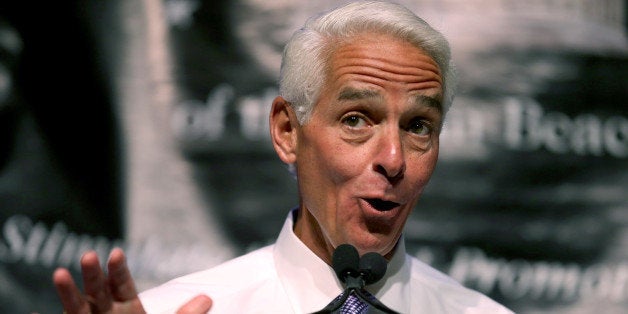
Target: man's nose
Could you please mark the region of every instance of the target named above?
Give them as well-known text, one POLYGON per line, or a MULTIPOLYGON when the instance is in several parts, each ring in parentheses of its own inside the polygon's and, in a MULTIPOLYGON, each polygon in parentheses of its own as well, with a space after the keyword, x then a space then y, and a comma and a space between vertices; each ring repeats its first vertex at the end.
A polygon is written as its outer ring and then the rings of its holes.
POLYGON ((375 169, 374 170, 385 176, 393 184, 403 177, 406 165, 401 136, 398 128, 390 128, 384 132, 377 144, 375 158, 373 165, 375 169))

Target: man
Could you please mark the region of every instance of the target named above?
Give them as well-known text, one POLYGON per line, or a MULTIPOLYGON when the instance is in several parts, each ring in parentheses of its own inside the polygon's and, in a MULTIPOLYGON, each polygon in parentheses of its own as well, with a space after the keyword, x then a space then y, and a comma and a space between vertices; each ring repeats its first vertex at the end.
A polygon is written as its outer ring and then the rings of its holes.
POLYGON ((482 295, 465 288, 446 276, 406 254, 402 232, 405 223, 433 172, 438 157, 439 135, 445 114, 453 98, 453 73, 447 41, 422 20, 403 7, 386 2, 361 2, 350 4, 310 20, 289 41, 284 51, 280 83, 280 95, 274 100, 270 115, 270 130, 273 145, 280 159, 295 170, 301 203, 289 215, 275 244, 250 253, 212 269, 179 278, 137 296, 121 250, 115 250, 110 258, 108 279, 101 273, 96 255, 89 252, 82 260, 86 296, 82 296, 65 270, 56 271, 54 279, 65 308, 69 313, 81 308, 104 313, 113 309, 130 312, 171 313, 188 300, 180 312, 205 312, 211 306, 214 313, 311 313, 321 309, 343 292, 343 286, 330 266, 334 249, 346 242, 356 247, 360 255, 370 252, 380 253, 388 260, 388 270, 382 280, 365 289, 388 307, 401 313, 511 313, 507 309, 482 295))

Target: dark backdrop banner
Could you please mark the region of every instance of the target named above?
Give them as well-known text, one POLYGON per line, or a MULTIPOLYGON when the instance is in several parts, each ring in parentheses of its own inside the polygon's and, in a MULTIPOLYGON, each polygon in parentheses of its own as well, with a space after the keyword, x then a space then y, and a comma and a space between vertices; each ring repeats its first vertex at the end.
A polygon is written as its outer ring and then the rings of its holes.
MULTIPOLYGON (((141 290, 179 275, 204 268, 272 242, 289 210, 297 204, 295 181, 276 156, 269 141, 267 115, 276 92, 281 48, 291 33, 311 14, 339 5, 344 1, 172 0, 72 1, 31 4, 0 4, 0 311, 8 313, 61 313, 50 279, 53 269, 62 265, 76 272, 80 254, 94 248, 104 257, 113 246, 124 247, 141 290)), ((432 180, 407 223, 405 237, 409 253, 521 313, 625 313, 628 309, 628 64, 627 5, 625 0, 570 0, 522 1, 510 0, 399 0, 449 37, 460 78, 459 91, 441 136, 441 157, 432 180)))

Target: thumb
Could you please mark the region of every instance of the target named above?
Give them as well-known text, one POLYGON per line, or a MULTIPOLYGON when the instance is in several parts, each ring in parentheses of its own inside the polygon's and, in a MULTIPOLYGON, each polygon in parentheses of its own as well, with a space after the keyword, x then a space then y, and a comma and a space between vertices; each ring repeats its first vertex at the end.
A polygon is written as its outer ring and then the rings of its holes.
POLYGON ((207 313, 210 309, 213 303, 210 297, 206 295, 201 294, 193 298, 181 307, 176 313, 179 314, 196 314, 207 313))

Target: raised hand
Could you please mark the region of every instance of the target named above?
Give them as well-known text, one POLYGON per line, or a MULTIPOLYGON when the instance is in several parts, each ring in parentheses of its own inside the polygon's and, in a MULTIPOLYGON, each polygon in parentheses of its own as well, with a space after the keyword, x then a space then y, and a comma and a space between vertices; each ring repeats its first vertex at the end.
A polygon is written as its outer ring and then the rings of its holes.
MULTIPOLYGON (((108 272, 106 275, 101 268, 97 254, 92 251, 85 253, 81 259, 82 274, 85 293, 83 294, 77 286, 68 270, 60 268, 53 273, 53 281, 66 313, 70 314, 105 313, 146 313, 137 294, 134 281, 126 264, 126 259, 122 250, 117 248, 111 252, 107 265, 108 272)), ((210 298, 204 295, 199 295, 181 307, 177 313, 184 314, 205 313, 210 309, 212 302, 210 298)))

